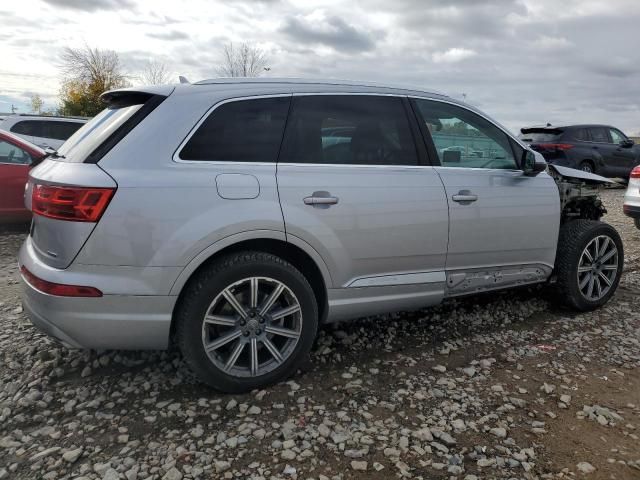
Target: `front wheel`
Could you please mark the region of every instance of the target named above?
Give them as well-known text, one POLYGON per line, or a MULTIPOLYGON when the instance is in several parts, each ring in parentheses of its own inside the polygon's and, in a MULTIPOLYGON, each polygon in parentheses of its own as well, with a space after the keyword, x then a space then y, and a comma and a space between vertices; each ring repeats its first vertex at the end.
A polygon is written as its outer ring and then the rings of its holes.
POLYGON ((624 257, 622 241, 617 231, 611 226, 603 222, 588 220, 574 220, 561 227, 555 266, 555 271, 557 278, 557 295, 561 301, 571 308, 581 311, 593 310, 605 304, 615 292, 619 283, 622 271, 624 257))
POLYGON ((280 381, 293 373, 309 354, 316 334, 318 320, 317 303, 312 289, 305 277, 291 264, 276 256, 261 252, 242 252, 222 258, 200 272, 189 284, 177 313, 177 343, 183 355, 200 380, 217 390, 230 393, 244 392, 280 381))

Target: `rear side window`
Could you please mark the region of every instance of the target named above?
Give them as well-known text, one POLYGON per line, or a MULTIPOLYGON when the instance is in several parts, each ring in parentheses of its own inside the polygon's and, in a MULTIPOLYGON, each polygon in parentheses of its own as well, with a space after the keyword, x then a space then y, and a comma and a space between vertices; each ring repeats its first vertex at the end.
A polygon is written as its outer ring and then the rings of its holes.
POLYGON ((11 127, 10 131, 17 134, 28 135, 38 137, 47 137, 46 133, 47 131, 46 124, 47 122, 35 120, 24 120, 16 123, 11 127))
POLYGON ((572 136, 575 140, 582 141, 590 141, 590 139, 588 131, 586 128, 578 128, 573 131, 572 136))
POLYGON ((48 121, 49 132, 46 138, 50 138, 58 140, 66 140, 82 126, 82 123, 77 122, 59 121, 48 121))
POLYGON ((322 95, 294 97, 292 111, 289 121, 280 162, 289 163, 341 164, 380 165, 418 165, 418 159, 416 149, 405 110, 401 98, 377 96, 322 95))
POLYGON ((593 142, 608 143, 609 143, 609 139, 606 132, 605 128, 599 127, 589 128, 590 135, 593 142))
POLYGON ((253 162, 276 163, 290 103, 290 96, 249 100, 239 100, 226 103, 214 109, 189 139, 179 155, 181 160, 233 162, 253 162))

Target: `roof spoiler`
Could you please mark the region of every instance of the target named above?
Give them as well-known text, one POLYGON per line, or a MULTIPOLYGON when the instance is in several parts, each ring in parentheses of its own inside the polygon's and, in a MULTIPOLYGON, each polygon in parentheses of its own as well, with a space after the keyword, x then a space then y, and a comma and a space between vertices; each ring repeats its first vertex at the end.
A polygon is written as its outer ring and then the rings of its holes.
POLYGON ((169 85, 156 85, 158 86, 141 87, 143 88, 135 87, 106 91, 99 98, 110 107, 115 108, 119 108, 144 103, 153 96, 168 97, 176 87, 169 85))

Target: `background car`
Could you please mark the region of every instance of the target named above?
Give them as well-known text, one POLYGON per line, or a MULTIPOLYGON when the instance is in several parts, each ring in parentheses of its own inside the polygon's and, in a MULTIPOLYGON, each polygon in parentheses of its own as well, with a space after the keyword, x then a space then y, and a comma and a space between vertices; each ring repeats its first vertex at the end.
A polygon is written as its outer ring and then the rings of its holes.
POLYGON ((634 219, 635 225, 640 230, 640 167, 636 167, 632 171, 629 178, 629 182, 624 200, 623 210, 626 215, 634 219))
POLYGON ((614 127, 603 125, 584 125, 554 126, 548 125, 541 127, 530 127, 522 128, 519 137, 524 143, 530 144, 531 148, 541 153, 549 163, 574 168, 608 177, 615 177, 627 179, 632 169, 640 163, 640 148, 620 130, 614 127))
POLYGON ((31 216, 31 212, 25 207, 24 200, 25 185, 27 181, 30 168, 46 157, 45 151, 13 134, 0 130, 0 223, 27 221, 31 216))
POLYGON ((32 143, 43 148, 50 147, 57 150, 68 138, 87 122, 87 119, 66 117, 13 115, 4 118, 0 123, 0 129, 7 131, 19 136, 32 143))

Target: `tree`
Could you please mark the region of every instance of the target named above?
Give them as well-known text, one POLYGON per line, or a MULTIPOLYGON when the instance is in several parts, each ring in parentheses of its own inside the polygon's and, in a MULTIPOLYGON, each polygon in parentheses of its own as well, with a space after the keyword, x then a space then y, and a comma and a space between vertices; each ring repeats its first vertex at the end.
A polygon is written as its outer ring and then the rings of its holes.
POLYGON ((268 60, 266 53, 257 46, 245 43, 240 44, 237 48, 232 42, 224 46, 222 64, 217 68, 219 75, 227 77, 256 77, 262 74, 267 68, 268 60))
POLYGON ((37 94, 32 94, 30 98, 31 100, 31 107, 33 112, 39 114, 41 114, 42 108, 44 103, 40 96, 37 94))
POLYGON ((170 81, 170 74, 165 63, 158 61, 150 60, 145 66, 142 75, 139 77, 143 84, 148 85, 155 85, 168 84, 170 81))
POLYGON ((94 116, 105 107, 99 97, 105 91, 126 86, 128 83, 116 52, 109 50, 102 50, 86 46, 80 49, 66 48, 62 56, 62 63, 61 68, 64 79, 60 94, 62 112, 67 115, 88 116, 94 116))

